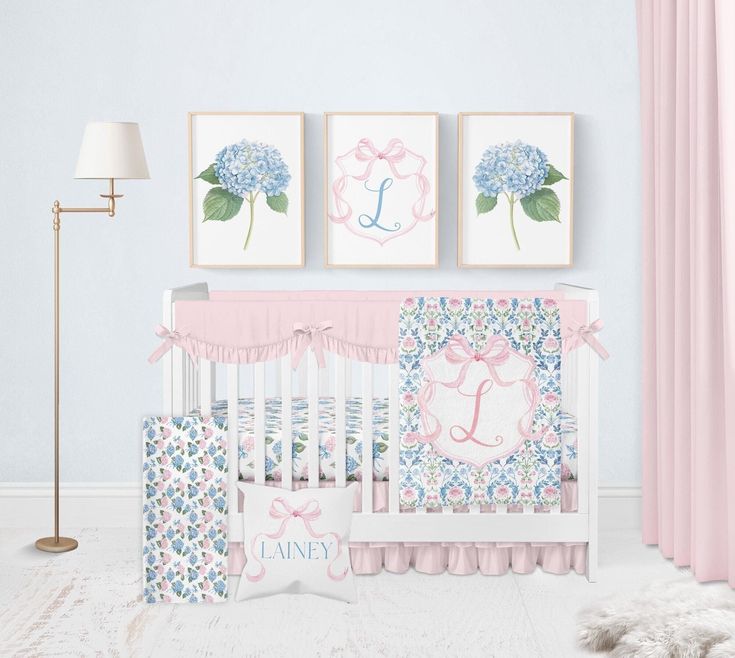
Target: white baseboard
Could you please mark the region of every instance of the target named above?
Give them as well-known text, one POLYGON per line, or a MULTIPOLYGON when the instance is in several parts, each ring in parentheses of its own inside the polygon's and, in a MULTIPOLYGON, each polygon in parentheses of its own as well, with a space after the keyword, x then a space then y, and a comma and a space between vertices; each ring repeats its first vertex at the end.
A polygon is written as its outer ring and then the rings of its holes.
MULTIPOLYGON (((61 527, 75 528, 88 527, 115 527, 138 528, 141 524, 141 483, 76 483, 62 484, 60 489, 61 503, 61 527)), ((0 527, 53 527, 53 486, 49 483, 0 483, 0 527)), ((602 531, 640 528, 640 505, 641 491, 639 486, 601 486, 599 491, 600 527, 602 531)))

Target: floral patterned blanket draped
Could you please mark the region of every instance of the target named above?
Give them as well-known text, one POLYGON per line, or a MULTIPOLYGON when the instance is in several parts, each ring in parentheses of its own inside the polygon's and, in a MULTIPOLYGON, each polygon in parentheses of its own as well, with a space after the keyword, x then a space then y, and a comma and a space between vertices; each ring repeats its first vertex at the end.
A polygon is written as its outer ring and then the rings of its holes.
POLYGON ((170 417, 152 416, 143 420, 144 459, 143 472, 145 490, 144 494, 143 521, 144 600, 149 603, 162 602, 219 602, 227 599, 227 500, 226 418, 218 417, 203 418, 198 416, 170 417))
POLYGON ((561 360, 562 348, 559 305, 554 299, 536 298, 487 299, 483 298, 418 297, 406 299, 401 306, 399 330, 400 406, 400 492, 402 506, 432 507, 487 504, 558 505, 560 501, 561 440, 561 360))

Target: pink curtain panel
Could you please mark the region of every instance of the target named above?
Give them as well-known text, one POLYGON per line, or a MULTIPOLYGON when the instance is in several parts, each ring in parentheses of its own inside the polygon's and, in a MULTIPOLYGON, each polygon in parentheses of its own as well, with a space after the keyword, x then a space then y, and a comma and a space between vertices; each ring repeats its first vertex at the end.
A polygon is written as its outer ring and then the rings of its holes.
POLYGON ((735 389, 734 385, 735 305, 735 59, 735 3, 731 0, 637 0, 641 86, 643 162, 643 290, 644 299, 643 356, 643 540, 656 545, 679 566, 690 565, 698 581, 726 580, 735 587, 735 389))

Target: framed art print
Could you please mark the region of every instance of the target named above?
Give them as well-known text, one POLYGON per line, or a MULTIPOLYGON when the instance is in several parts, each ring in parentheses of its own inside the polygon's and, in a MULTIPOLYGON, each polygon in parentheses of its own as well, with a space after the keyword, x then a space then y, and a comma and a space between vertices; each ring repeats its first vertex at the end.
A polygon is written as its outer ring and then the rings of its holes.
POLYGON ((303 113, 195 112, 189 114, 190 263, 191 267, 224 268, 295 268, 304 266, 304 182, 303 113))
POLYGON ((437 178, 438 174, 438 113, 326 113, 324 118, 325 150, 325 263, 327 267, 382 268, 431 268, 438 264, 437 178))
POLYGON ((463 267, 570 267, 572 263, 573 239, 573 133, 574 115, 570 113, 461 113, 458 117, 458 266, 463 267))

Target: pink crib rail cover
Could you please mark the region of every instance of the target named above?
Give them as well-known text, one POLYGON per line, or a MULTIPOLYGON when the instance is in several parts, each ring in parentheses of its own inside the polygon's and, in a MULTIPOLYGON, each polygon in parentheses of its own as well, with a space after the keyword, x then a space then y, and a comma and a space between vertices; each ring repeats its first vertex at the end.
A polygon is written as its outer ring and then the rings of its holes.
POLYGON ((171 340, 194 358, 203 358, 220 363, 243 364, 273 360, 292 353, 295 366, 304 351, 311 346, 320 361, 322 349, 353 360, 377 364, 393 363, 398 361, 397 343, 400 302, 410 296, 474 297, 499 299, 513 297, 543 297, 557 299, 560 308, 562 336, 586 322, 586 303, 581 300, 566 300, 562 291, 275 291, 212 291, 209 300, 176 301, 175 325, 171 340))

